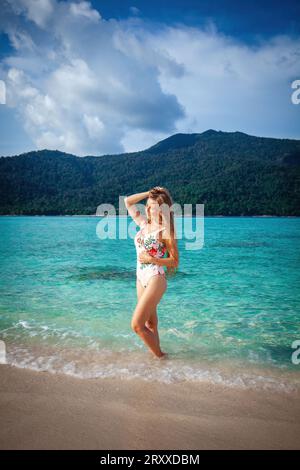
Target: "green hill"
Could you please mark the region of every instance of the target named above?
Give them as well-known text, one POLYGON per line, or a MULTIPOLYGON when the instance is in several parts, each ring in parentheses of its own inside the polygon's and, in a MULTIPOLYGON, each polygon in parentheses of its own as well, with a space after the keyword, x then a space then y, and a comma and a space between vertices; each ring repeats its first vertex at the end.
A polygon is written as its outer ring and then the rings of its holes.
POLYGON ((205 204, 205 215, 300 215, 300 140, 270 138, 251 136, 241 132, 224 132, 211 129, 199 134, 175 134, 143 151, 113 155, 79 157, 58 151, 47 150, 35 151, 11 157, 0 157, 0 214, 44 214, 48 215, 69 214, 95 214, 97 206, 102 203, 111 203, 118 207, 119 196, 147 190, 156 185, 168 187, 176 203, 205 204))

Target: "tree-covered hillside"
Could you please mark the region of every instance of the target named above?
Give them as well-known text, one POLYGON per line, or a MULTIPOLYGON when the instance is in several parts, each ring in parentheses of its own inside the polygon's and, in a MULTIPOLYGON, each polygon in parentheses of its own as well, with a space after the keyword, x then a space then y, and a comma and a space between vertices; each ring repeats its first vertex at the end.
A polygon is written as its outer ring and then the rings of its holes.
POLYGON ((209 130, 199 134, 176 134, 143 151, 116 155, 91 156, 79 157, 61 152, 49 150, 34 151, 16 156, 0 158, 0 214, 95 214, 97 206, 102 203, 110 203, 118 207, 119 196, 147 190, 156 185, 168 187, 176 203, 205 204, 205 215, 300 215, 300 140, 267 138, 251 136, 240 132, 225 132, 209 130))

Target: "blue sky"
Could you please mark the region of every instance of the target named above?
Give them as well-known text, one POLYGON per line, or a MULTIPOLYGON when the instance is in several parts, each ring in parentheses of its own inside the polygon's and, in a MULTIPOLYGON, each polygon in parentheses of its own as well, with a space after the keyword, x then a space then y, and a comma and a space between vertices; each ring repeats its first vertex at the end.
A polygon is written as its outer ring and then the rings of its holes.
POLYGON ((291 103, 292 82, 300 77, 300 1, 245 1, 151 1, 17 0, 1 0, 2 12, 0 19, 0 78, 6 84, 6 104, 0 104, 0 156, 12 155, 43 148, 55 149, 80 155, 102 155, 142 150, 177 132, 202 132, 208 129, 245 132, 252 135, 300 139, 300 106, 291 103))

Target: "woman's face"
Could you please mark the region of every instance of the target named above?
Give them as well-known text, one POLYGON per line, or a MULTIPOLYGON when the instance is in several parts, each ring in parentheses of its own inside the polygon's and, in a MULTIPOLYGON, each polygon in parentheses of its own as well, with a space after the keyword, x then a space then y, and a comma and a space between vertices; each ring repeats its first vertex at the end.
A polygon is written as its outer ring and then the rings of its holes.
POLYGON ((158 203, 158 202, 151 198, 148 198, 146 206, 147 206, 147 210, 151 218, 151 220, 156 219, 154 220, 158 220, 159 215, 161 211, 160 212, 160 207, 158 203))

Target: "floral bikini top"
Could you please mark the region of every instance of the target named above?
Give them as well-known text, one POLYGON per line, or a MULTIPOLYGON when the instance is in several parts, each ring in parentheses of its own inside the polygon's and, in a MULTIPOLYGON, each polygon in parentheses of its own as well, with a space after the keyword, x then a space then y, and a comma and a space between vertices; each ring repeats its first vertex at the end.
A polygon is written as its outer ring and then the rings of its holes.
POLYGON ((140 231, 136 235, 136 241, 138 249, 145 249, 150 255, 158 258, 163 257, 167 249, 165 243, 158 241, 157 235, 164 227, 155 230, 147 234, 144 229, 146 228, 146 222, 143 222, 140 231))

